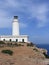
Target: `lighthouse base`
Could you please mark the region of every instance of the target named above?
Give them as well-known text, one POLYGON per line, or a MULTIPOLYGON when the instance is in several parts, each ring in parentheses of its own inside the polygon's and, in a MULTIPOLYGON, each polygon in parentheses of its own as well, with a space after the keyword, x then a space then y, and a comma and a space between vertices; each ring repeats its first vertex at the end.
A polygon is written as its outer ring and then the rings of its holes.
POLYGON ((26 35, 14 36, 9 35, 7 36, 0 36, 0 41, 11 41, 22 42, 28 42, 28 36, 26 35))

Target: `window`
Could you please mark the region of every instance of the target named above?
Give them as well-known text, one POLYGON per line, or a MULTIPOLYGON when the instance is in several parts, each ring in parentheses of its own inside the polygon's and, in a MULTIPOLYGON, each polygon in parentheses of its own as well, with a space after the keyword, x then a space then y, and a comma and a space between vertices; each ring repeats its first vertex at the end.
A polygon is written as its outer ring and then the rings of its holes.
POLYGON ((16 39, 16 42, 18 42, 18 39, 16 39))
POLYGON ((11 42, 13 40, 10 39, 9 41, 11 42))
POLYGON ((2 40, 5 41, 5 39, 2 40))
POLYGON ((22 39, 22 42, 24 42, 24 39, 22 39))

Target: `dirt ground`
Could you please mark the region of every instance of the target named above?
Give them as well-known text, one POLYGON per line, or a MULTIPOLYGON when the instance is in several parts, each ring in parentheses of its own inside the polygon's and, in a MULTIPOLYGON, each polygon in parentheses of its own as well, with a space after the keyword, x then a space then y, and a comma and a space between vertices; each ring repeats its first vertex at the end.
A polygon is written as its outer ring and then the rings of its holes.
POLYGON ((45 56, 40 53, 34 50, 33 51, 33 47, 12 47, 14 48, 10 47, 2 47, 4 48, 0 48, 0 61, 0 65, 45 65, 49 64, 49 59, 45 59, 44 57, 45 56), (3 49, 9 49, 13 51, 13 55, 11 57, 10 55, 1 53, 1 50, 5 50, 3 49))

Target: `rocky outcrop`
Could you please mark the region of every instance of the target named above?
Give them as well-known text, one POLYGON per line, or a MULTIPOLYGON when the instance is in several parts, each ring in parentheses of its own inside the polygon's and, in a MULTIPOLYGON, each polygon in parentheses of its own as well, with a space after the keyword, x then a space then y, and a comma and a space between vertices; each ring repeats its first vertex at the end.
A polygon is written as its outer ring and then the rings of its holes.
POLYGON ((35 59, 32 58, 21 56, 13 58, 8 58, 6 59, 0 58, 0 65, 48 65, 49 64, 49 60, 46 59, 46 60, 41 59, 37 59, 33 58, 35 59))
MULTIPOLYGON (((28 43, 24 43, 23 46, 21 45, 20 46, 10 46, 10 47, 6 47, 6 46, 5 47, 2 47, 0 48, 0 65, 46 65, 49 64, 49 59, 48 59, 48 62, 43 53, 46 53, 47 54, 47 50, 46 49, 38 48, 36 47, 36 45, 32 45, 32 44, 31 45, 27 46, 28 43), (7 50, 8 49, 13 51, 13 55, 11 56, 7 54, 3 54, 3 53, 1 53, 2 50, 7 50), (32 45, 32 46, 31 45, 32 45), (47 62, 46 61, 47 61, 47 62)), ((19 43, 19 44, 22 44, 22 43, 19 43)))
POLYGON ((43 53, 47 54, 47 50, 42 48, 39 48, 35 46, 35 47, 32 48, 35 49, 35 50, 41 52, 39 53, 43 53))

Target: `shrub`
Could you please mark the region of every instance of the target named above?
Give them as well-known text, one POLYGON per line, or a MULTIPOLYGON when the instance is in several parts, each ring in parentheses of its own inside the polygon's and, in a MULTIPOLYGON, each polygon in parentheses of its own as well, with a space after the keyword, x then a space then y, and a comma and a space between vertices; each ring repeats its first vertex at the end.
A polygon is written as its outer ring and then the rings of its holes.
POLYGON ((32 43, 33 42, 27 44, 27 46, 29 46, 33 47, 35 45, 32 43))
POLYGON ((0 42, 0 47, 4 47, 5 46, 5 42, 1 41, 0 42))
POLYGON ((38 49, 34 48, 33 51, 34 49, 37 53, 38 51, 38 49))
POLYGON ((6 44, 2 41, 0 41, 0 44, 6 44))
POLYGON ((23 46, 20 44, 18 44, 18 46, 23 46))
POLYGON ((49 65, 48 63, 47 65, 49 65))
POLYGON ((49 56, 45 53, 43 53, 46 58, 49 58, 49 56))
POLYGON ((18 46, 17 42, 16 44, 15 42, 14 46, 18 46))
POLYGON ((11 55, 13 54, 13 51, 9 50, 3 50, 0 52, 11 55))
POLYGON ((19 44, 17 45, 19 46, 23 46, 25 45, 19 44))
POLYGON ((11 47, 13 44, 8 42, 7 45, 7 46, 11 47))

